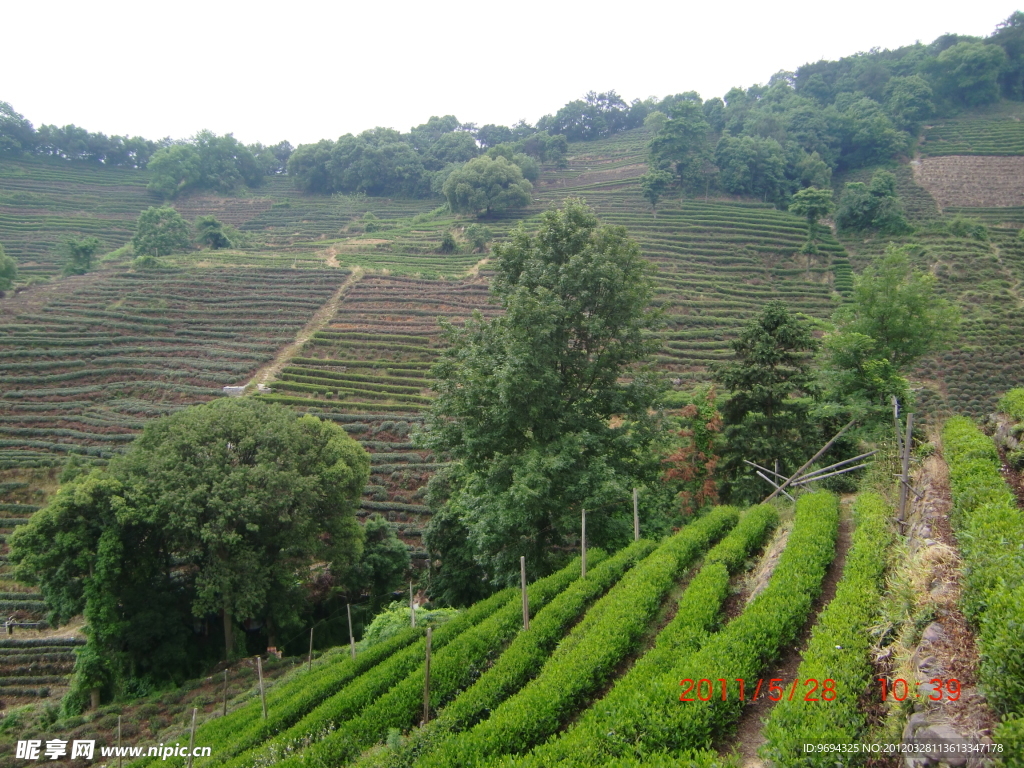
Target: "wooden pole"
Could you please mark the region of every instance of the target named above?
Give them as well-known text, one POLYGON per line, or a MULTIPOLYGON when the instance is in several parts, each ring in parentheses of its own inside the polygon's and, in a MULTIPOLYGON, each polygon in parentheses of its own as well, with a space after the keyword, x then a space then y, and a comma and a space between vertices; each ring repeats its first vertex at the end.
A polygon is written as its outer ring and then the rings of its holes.
POLYGON ((903 446, 901 472, 901 477, 898 520, 900 524, 904 523, 908 495, 906 490, 909 486, 909 464, 912 439, 913 413, 907 413, 906 437, 903 441, 903 446))
POLYGON ((525 556, 521 556, 521 583, 522 599, 523 621, 523 630, 529 630, 529 614, 528 597, 526 583, 526 573, 525 556))
POLYGON ((262 660, 260 656, 257 656, 257 662, 260 692, 262 707, 263 718, 267 720, 267 712, 264 683, 262 669, 262 660))
POLYGON ((411 627, 416 628, 416 623, 415 610, 413 602, 413 588, 412 579, 409 582, 409 601, 411 621, 411 627))
POLYGON ((757 469, 756 474, 763 479, 773 486, 776 490, 776 492, 780 492, 792 501, 796 502, 794 498, 787 491, 783 490, 781 486, 773 481, 769 478, 764 473, 757 469))
POLYGON ((314 627, 311 627, 310 636, 309 649, 308 660, 308 664, 307 671, 311 671, 312 657, 314 638, 314 627))
POLYGON ((855 420, 851 420, 809 460, 796 471, 789 479, 785 481, 764 500, 767 501, 773 498, 791 484, 793 480, 799 479, 800 474, 812 464, 832 446, 855 422, 855 420))
POLYGON ((188 759, 187 764, 188 768, 192 768, 194 743, 195 739, 196 718, 197 714, 197 708, 194 707, 192 713, 190 737, 189 744, 188 759))
POLYGON ((581 578, 586 578, 586 514, 585 509, 582 509, 581 532, 581 578))
POLYGON ((223 701, 222 716, 226 716, 227 712, 227 704, 228 682, 228 671, 225 667, 224 674, 223 701))
POLYGON ((122 764, 121 741, 122 743, 121 714, 118 717, 118 734, 117 738, 118 754, 118 764, 119 768, 121 768, 122 764))
POLYGON ((859 469, 867 467, 867 464, 860 464, 850 467, 848 467, 824 474, 819 474, 809 477, 802 478, 792 483, 790 487, 801 487, 807 484, 830 477, 850 472, 859 469))
POLYGON ((891 396, 891 401, 893 405, 893 412, 897 449, 899 455, 902 456, 903 450, 902 431, 899 419, 899 402, 895 395, 891 396))
POLYGON ((350 636, 350 654, 352 658, 355 658, 356 652, 353 629, 351 613, 351 605, 347 603, 348 625, 350 636))
POLYGON ((430 701, 429 697, 430 677, 431 646, 432 642, 432 627, 428 626, 426 636, 426 653, 425 658, 424 681, 423 714, 422 725, 426 725, 429 721, 430 711, 430 701))
POLYGON ((640 536, 639 526, 638 505, 638 489, 634 487, 633 490, 633 506, 634 514, 633 518, 634 526, 634 541, 639 540, 640 536))

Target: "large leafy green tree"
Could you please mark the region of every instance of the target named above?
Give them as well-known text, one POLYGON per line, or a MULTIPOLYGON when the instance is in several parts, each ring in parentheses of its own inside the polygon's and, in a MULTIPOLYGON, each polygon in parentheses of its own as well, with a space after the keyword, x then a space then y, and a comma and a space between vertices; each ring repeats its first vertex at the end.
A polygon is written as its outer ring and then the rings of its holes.
POLYGON ((181 676, 195 663, 189 647, 193 623, 218 614, 223 625, 226 655, 234 655, 234 623, 249 618, 265 620, 270 645, 281 628, 295 625, 304 599, 303 585, 314 562, 329 562, 334 574, 346 579, 362 550, 362 534, 354 513, 369 471, 369 457, 339 426, 252 399, 221 399, 150 423, 124 456, 113 459, 106 471, 96 470, 61 487, 53 501, 11 537, 11 557, 18 579, 42 585, 55 620, 64 620, 85 610, 92 648, 123 675, 181 676))
POLYGON ((855 280, 852 301, 837 310, 833 318, 835 329, 825 337, 825 347, 829 364, 825 369, 830 399, 845 405, 867 425, 872 421, 887 424, 890 397, 895 395, 907 404, 910 389, 904 375, 923 357, 943 349, 955 338, 959 320, 957 308, 937 294, 936 277, 931 273, 914 269, 907 246, 890 245, 882 256, 878 257, 855 280))
POLYGON ((887 171, 878 171, 873 176, 869 185, 862 182, 847 182, 836 211, 835 220, 840 231, 858 231, 873 230, 883 234, 903 234, 909 232, 911 228, 905 216, 902 204, 897 195, 895 175, 887 171))
POLYGON ((495 158, 483 156, 470 161, 450 174, 443 185, 443 192, 452 211, 477 214, 523 207, 530 203, 532 186, 524 176, 519 166, 500 156, 495 158))
POLYGON ((817 253, 818 223, 820 219, 830 214, 834 209, 831 189, 821 189, 814 187, 809 187, 797 191, 793 196, 789 211, 799 216, 805 217, 808 223, 808 240, 804 247, 805 252, 817 253))
POLYGON ((725 136, 718 143, 715 150, 715 163, 720 170, 719 182, 725 191, 739 195, 750 195, 773 201, 783 196, 786 190, 785 159, 782 147, 776 139, 746 136, 736 137, 725 136))
POLYGON ((818 346, 806 321, 791 313, 783 301, 770 301, 759 316, 748 323, 733 342, 734 360, 712 366, 713 377, 730 393, 721 409, 725 425, 724 434, 727 446, 723 468, 728 477, 726 488, 729 500, 751 502, 765 495, 768 488, 742 460, 746 459, 771 469, 776 459, 784 475, 796 470, 807 458, 807 447, 814 441, 815 433, 810 418, 811 397, 817 392, 812 354, 818 346))
POLYGON ((942 51, 938 56, 933 67, 938 95, 957 105, 971 107, 991 103, 998 100, 1000 94, 999 75, 1008 62, 1007 55, 1001 47, 974 41, 964 41, 942 51))
MULTIPOLYGON (((563 210, 546 212, 534 237, 520 227, 507 242, 494 247, 497 271, 491 289, 504 308, 504 315, 487 321, 477 314, 461 329, 446 327, 450 346, 433 369, 437 397, 428 421, 425 444, 456 462, 443 480, 445 501, 428 532, 428 546, 443 563, 438 587, 455 600, 482 583, 463 571, 445 574, 450 554, 457 569, 475 561, 479 579, 498 585, 517 578, 517 559, 524 554, 534 575, 551 568, 557 550, 578 536, 580 508, 602 511, 588 520, 588 538, 595 544, 616 542, 630 533, 628 500, 632 486, 647 466, 653 427, 649 411, 660 392, 650 376, 633 368, 658 346, 646 333, 660 322, 649 305, 653 292, 649 267, 622 227, 602 226, 581 200, 569 199, 563 210)), ((654 477, 661 469, 653 462, 654 477)))
POLYGON ((651 167, 657 169, 671 167, 678 177, 683 191, 695 191, 703 186, 703 169, 711 159, 711 148, 708 137, 710 127, 698 101, 684 100, 671 105, 669 118, 650 143, 649 150, 651 167))
POLYGON ((172 206, 150 207, 141 213, 137 222, 136 233, 132 240, 133 249, 136 255, 164 256, 187 251, 192 248, 192 232, 188 224, 172 206))

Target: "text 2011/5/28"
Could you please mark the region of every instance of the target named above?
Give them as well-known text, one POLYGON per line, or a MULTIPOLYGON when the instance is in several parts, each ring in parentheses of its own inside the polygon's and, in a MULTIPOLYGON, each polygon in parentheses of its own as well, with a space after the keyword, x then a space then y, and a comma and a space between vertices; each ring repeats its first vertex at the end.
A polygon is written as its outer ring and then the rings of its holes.
MULTIPOLYGON (((831 679, 818 680, 813 678, 808 678, 804 680, 796 679, 789 683, 780 678, 767 679, 759 678, 749 699, 753 701, 759 697, 764 689, 768 698, 774 701, 800 699, 810 702, 835 700, 838 694, 835 681, 831 679)), ((744 678, 737 678, 731 681, 721 678, 715 680, 705 679, 696 680, 684 679, 679 682, 685 689, 679 700, 683 702, 692 701, 709 701, 713 698, 719 698, 724 702, 731 696, 741 701, 747 700, 745 694, 749 689, 744 678)))

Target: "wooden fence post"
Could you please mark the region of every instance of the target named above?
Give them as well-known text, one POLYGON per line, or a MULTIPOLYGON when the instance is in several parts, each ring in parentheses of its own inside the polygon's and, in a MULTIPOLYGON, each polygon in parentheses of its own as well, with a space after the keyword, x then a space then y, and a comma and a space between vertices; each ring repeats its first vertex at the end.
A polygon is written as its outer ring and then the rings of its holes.
POLYGON ((523 620, 523 630, 529 630, 529 611, 527 590, 526 581, 526 575, 525 556, 521 556, 521 582, 522 598, 523 620))
POLYGON ((431 646, 432 642, 432 627, 428 626, 426 634, 426 648, 424 676, 423 718, 421 724, 425 725, 429 722, 430 712, 430 701, 429 697, 430 679, 431 646))
POLYGON ((260 656, 257 656, 257 661, 259 685, 262 707, 263 719, 267 719, 268 715, 267 712, 264 683, 262 669, 262 660, 260 656))
POLYGON ((907 413, 906 437, 903 441, 902 448, 899 505, 898 520, 901 525, 905 522, 905 516, 909 485, 909 464, 912 440, 913 413, 907 413))
POLYGON ((191 726, 189 745, 188 761, 187 764, 188 768, 192 768, 193 760, 193 755, 195 736, 196 719, 197 713, 197 708, 193 708, 191 726))
POLYGON ((354 659, 356 655, 356 651, 354 637, 351 613, 351 605, 347 603, 348 625, 350 636, 350 656, 354 659))

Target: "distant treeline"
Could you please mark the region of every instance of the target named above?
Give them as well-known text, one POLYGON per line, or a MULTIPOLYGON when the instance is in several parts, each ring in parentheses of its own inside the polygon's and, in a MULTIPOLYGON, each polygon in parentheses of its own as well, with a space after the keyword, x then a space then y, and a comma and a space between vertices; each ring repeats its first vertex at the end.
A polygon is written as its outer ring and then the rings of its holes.
POLYGON ((806 64, 795 72, 777 72, 766 85, 732 89, 722 97, 703 101, 697 93, 683 94, 661 114, 646 119, 655 134, 650 145, 651 172, 640 179, 644 195, 654 204, 672 186, 698 195, 717 190, 785 204, 795 191, 807 186, 829 187, 832 172, 879 164, 912 152, 914 142, 925 122, 995 102, 1001 97, 1024 100, 1024 13, 1016 12, 987 38, 944 35, 928 45, 919 43, 894 50, 875 50, 836 60, 806 64))
MULTIPOLYGON (((444 182, 454 169, 491 149, 511 160, 514 155, 545 163, 563 164, 568 142, 596 140, 648 123, 656 132, 664 128, 664 115, 673 115, 681 104, 697 103, 711 132, 720 136, 713 158, 722 174, 713 181, 729 191, 773 197, 772 189, 823 181, 822 173, 879 162, 905 151, 924 121, 1004 99, 1024 100, 1024 13, 1016 12, 986 38, 948 34, 927 45, 920 43, 892 50, 873 50, 833 61, 809 63, 792 72, 779 72, 765 85, 731 89, 724 97, 703 100, 693 92, 628 102, 614 91, 592 92, 531 124, 521 121, 512 127, 459 122, 454 116, 435 117, 405 133, 383 127, 293 148, 289 143, 244 145, 229 134, 220 137, 206 130, 183 142, 91 133, 73 125, 35 127, 8 104, 0 101, 0 154, 34 154, 120 167, 149 168, 155 173, 150 189, 164 198, 199 189, 226 192, 241 186, 257 187, 268 174, 288 173, 308 193, 359 192, 371 195, 440 196, 444 182), (753 164, 755 170, 743 172, 740 166, 753 164), (776 183, 780 173, 789 181, 776 183)), ((717 171, 706 163, 699 174, 706 189, 717 171)), ((523 176, 530 177, 529 163, 523 164, 523 176)))

